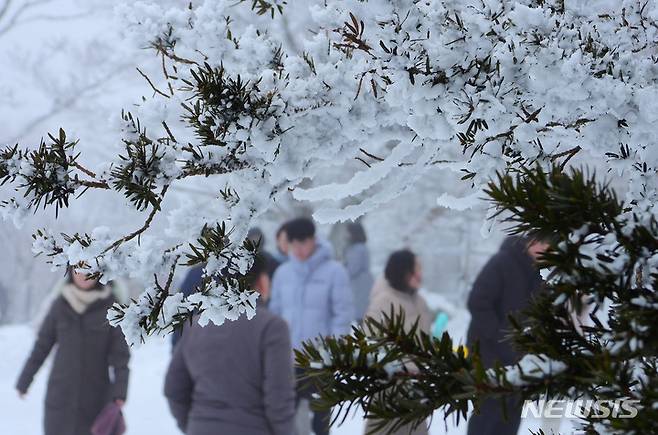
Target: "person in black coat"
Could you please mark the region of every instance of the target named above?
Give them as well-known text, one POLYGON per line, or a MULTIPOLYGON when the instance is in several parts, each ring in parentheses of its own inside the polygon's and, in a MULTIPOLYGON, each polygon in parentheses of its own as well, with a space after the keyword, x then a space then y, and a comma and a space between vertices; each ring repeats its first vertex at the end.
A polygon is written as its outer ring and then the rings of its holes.
MULTIPOLYGON (((468 308, 471 314, 471 321, 467 336, 467 344, 470 349, 478 341, 481 360, 486 367, 493 367, 496 360, 505 365, 515 364, 522 356, 506 337, 512 329, 508 319, 509 314, 515 314, 529 306, 532 298, 541 288, 542 280, 535 263, 537 258, 550 246, 544 241, 515 236, 506 239, 499 250, 486 264, 476 279, 468 299, 468 308)), ((501 404, 489 399, 481 405, 480 413, 472 415, 469 421, 468 435, 516 435, 520 421, 520 409, 517 413, 518 403, 513 400, 508 401, 508 420, 503 419, 501 404)))
POLYGON ((109 286, 103 286, 94 280, 88 280, 86 275, 69 270, 70 281, 63 286, 60 296, 54 301, 39 330, 37 340, 15 386, 22 398, 26 394, 36 374, 55 345, 56 349, 48 382, 45 404, 44 431, 45 435, 90 435, 93 423, 106 405, 113 401, 121 407, 126 399, 129 373, 128 364, 130 356, 129 348, 120 329, 111 327, 106 319, 108 310, 115 301, 109 286))

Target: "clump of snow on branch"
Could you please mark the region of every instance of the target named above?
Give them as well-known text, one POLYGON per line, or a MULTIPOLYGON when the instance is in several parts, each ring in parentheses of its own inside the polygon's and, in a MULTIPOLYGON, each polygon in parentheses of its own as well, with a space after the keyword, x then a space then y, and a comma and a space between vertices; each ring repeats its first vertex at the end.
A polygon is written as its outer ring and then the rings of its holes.
MULTIPOLYGON (((553 360, 544 355, 527 354, 515 365, 506 367, 504 374, 505 381, 514 386, 523 386, 534 380, 547 378, 558 374, 566 370, 567 366, 563 362, 553 360)), ((492 381, 496 381, 496 372, 491 368, 487 373, 492 381)))

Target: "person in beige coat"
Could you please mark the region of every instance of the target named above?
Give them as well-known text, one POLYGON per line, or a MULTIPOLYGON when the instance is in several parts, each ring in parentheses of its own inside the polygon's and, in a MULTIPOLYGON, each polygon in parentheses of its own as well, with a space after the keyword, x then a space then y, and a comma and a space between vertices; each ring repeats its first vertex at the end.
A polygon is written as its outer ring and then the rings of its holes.
MULTIPOLYGON (((422 282, 422 272, 420 262, 414 253, 408 250, 401 250, 393 253, 389 258, 385 267, 384 276, 376 281, 371 292, 371 300, 365 316, 380 319, 391 312, 391 307, 397 314, 401 309, 404 313, 404 326, 406 330, 410 330, 415 322, 418 321, 418 332, 431 333, 432 317, 430 310, 425 300, 418 292, 422 282)), ((415 429, 410 426, 405 426, 390 434, 394 435, 428 435, 428 428, 426 424, 422 424, 415 429)), ((374 423, 370 420, 366 426, 366 434, 372 430, 374 423)), ((380 434, 388 433, 385 429, 380 434)))

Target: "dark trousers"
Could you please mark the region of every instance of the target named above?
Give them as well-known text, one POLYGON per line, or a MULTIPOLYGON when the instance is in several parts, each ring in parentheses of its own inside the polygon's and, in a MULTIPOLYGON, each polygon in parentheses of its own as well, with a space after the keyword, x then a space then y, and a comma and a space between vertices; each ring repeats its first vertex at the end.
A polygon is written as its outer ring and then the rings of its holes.
MULTIPOLYGON (((311 426, 315 435, 329 435, 330 421, 330 411, 321 411, 323 412, 312 411, 312 421, 311 426)), ((312 395, 318 391, 313 384, 307 381, 298 381, 296 389, 296 408, 298 408, 301 399, 307 399, 309 402, 313 400, 312 395)), ((303 372, 296 368, 297 379, 298 378, 303 375, 303 372)))
POLYGON ((490 399, 483 402, 480 408, 480 414, 472 414, 469 420, 467 435, 516 435, 520 424, 521 414, 518 398, 514 397, 506 400, 507 408, 507 419, 504 418, 502 404, 502 399, 490 399))

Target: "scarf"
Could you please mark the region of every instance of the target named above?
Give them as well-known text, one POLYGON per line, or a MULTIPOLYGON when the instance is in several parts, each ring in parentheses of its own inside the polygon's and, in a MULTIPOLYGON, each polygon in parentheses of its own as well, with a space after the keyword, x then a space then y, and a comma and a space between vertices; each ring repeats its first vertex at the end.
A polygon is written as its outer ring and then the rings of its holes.
POLYGON ((111 288, 107 285, 100 290, 82 290, 73 284, 66 284, 62 289, 62 295, 76 313, 82 314, 87 310, 90 305, 99 300, 105 299, 111 295, 111 288))

